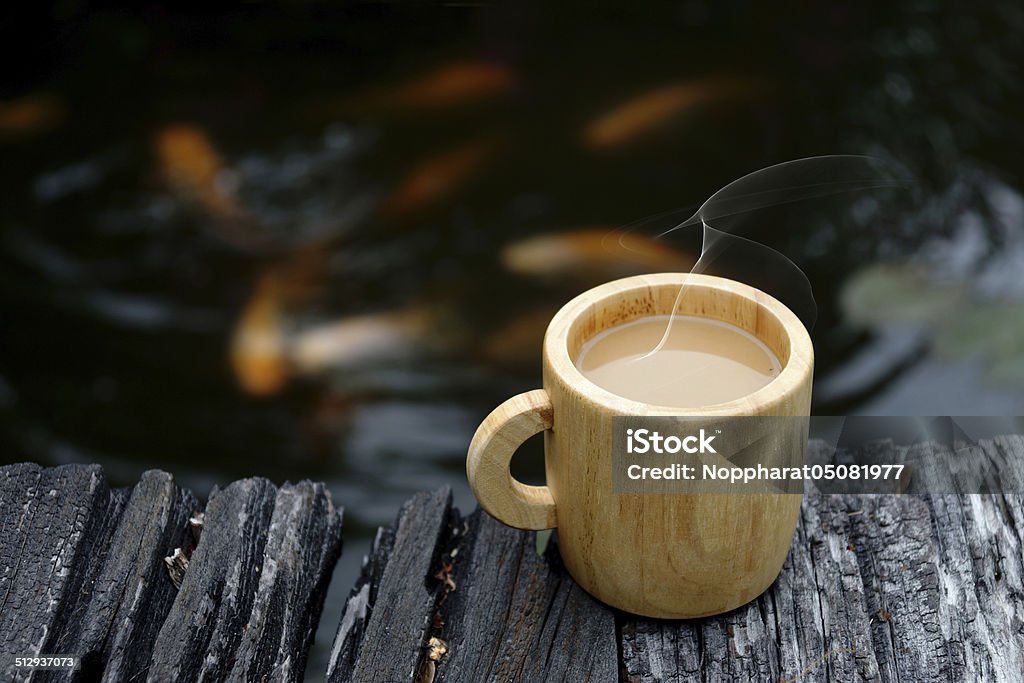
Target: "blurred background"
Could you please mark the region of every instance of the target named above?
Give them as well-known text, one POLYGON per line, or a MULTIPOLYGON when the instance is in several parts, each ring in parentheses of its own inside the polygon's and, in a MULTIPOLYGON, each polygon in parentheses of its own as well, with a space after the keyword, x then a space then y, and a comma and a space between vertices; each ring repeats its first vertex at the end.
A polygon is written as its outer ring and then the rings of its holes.
MULTIPOLYGON (((464 451, 478 422, 507 396, 540 385, 540 339, 553 311, 581 290, 626 274, 689 268, 693 250, 645 236, 669 228, 727 182, 761 167, 811 154, 860 153, 894 161, 915 179, 897 198, 863 193, 840 200, 801 203, 763 212, 777 248, 804 269, 817 299, 815 414, 1018 415, 1024 398, 1024 138, 1021 133, 1024 8, 1017 3, 672 2, 649 7, 588 5, 585 13, 542 2, 348 3, 289 2, 242 6, 231 11, 150 1, 131 13, 104 4, 69 1, 3 9, 5 66, 0 87, 0 462, 100 462, 116 484, 131 484, 145 468, 164 468, 199 493, 244 476, 326 480, 346 513, 346 544, 309 671, 319 671, 345 595, 375 527, 388 522, 411 493, 449 483, 463 511, 474 506, 464 480, 464 451), (651 216, 622 250, 607 234, 651 216)), ((540 445, 535 438, 515 461, 519 477, 541 478, 540 445)))

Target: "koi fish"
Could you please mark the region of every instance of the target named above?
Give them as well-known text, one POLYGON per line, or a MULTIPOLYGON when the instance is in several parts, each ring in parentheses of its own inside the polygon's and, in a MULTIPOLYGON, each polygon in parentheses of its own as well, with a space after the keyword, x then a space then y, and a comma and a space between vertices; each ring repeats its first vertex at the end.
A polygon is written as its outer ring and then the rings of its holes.
POLYGON ((517 79, 510 69, 500 64, 489 62, 457 62, 441 66, 416 80, 374 89, 349 101, 344 108, 350 111, 364 114, 385 111, 434 109, 461 105, 482 100, 506 93, 515 87, 517 79))
POLYGON ((231 344, 231 363, 240 385, 249 393, 256 395, 271 395, 282 388, 291 372, 288 350, 290 341, 285 331, 288 314, 316 299, 324 290, 329 254, 329 244, 321 241, 303 245, 263 271, 236 325, 231 344))
POLYGON ((234 374, 242 388, 250 394, 257 396, 268 396, 277 393, 285 384, 289 375, 289 367, 282 301, 282 285, 276 273, 271 271, 262 276, 238 321, 230 343, 230 361, 234 374))
POLYGON ((390 196, 385 199, 378 211, 379 216, 387 220, 394 220, 415 212, 434 204, 456 191, 461 185, 465 184, 491 152, 493 145, 484 141, 475 141, 426 159, 413 168, 390 196))
POLYGON ((641 235, 612 228, 605 229, 595 228, 532 237, 506 246, 501 251, 501 262, 508 271, 521 276, 576 283, 597 283, 632 275, 656 272, 687 272, 694 266, 695 258, 660 241, 641 235))
POLYGON ((620 147, 666 125, 673 120, 701 106, 751 92, 751 87, 742 80, 701 80, 664 86, 645 92, 618 105, 593 120, 583 130, 584 145, 595 150, 605 150, 620 147))
POLYGON ((52 129, 60 125, 66 116, 66 111, 63 103, 59 97, 50 93, 35 93, 13 100, 0 102, 0 139, 9 139, 26 136, 52 129))
POLYGON ((302 374, 316 374, 332 368, 348 367, 377 360, 406 358, 434 348, 438 343, 433 334, 441 317, 436 309, 416 305, 407 309, 354 316, 297 332, 291 341, 289 355, 294 368, 302 374))
POLYGON ((161 129, 155 136, 155 149, 161 174, 173 193, 185 201, 196 203, 218 218, 238 218, 242 213, 236 197, 219 179, 223 168, 222 158, 204 131, 199 127, 187 124, 174 124, 161 129))

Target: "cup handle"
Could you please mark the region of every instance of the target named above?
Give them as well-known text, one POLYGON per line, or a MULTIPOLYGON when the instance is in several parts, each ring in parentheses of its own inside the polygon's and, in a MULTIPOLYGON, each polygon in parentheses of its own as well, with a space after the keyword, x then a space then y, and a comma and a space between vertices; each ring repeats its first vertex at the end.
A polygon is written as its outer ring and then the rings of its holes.
POLYGON ((547 392, 543 390, 533 390, 510 398, 496 408, 479 426, 469 447, 467 459, 467 474, 470 486, 482 508, 503 523, 516 528, 534 530, 550 529, 556 526, 555 503, 549 487, 525 485, 512 477, 509 464, 514 453, 525 440, 538 433, 553 428, 553 408, 547 392))

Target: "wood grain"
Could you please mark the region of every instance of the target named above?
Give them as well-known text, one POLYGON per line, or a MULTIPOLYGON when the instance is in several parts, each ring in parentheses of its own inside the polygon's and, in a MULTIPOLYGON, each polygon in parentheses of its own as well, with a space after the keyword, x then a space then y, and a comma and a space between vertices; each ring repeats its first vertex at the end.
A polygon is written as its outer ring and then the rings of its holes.
POLYGON ((500 405, 486 418, 476 432, 468 449, 467 462, 467 477, 479 502, 493 516, 516 528, 536 530, 550 529, 556 526, 556 507, 549 487, 525 485, 513 478, 510 471, 510 461, 517 448, 529 438, 552 427, 553 407, 546 391, 535 390, 512 397, 500 405))
MULTIPOLYGON (((448 490, 415 496, 403 507, 393 526, 381 530, 343 612, 328 675, 334 681, 720 681, 882 681, 888 683, 976 680, 1017 683, 1024 668, 1024 503, 1023 495, 823 495, 814 491, 804 496, 794 541, 778 579, 755 601, 721 615, 689 620, 648 619, 608 608, 585 593, 566 572, 556 543, 538 555, 534 532, 513 530, 478 511, 464 518, 451 508, 448 490)), ((178 680, 300 681, 323 586, 338 547, 341 516, 318 484, 275 487, 262 480, 244 480, 217 493, 206 508, 207 522, 179 592, 156 567, 164 543, 186 542, 192 532, 181 524, 195 500, 165 473, 147 473, 132 491, 109 488, 99 466, 42 467, 23 463, 0 468, 0 659, 4 680, 69 680, 63 672, 14 672, 9 666, 13 655, 56 654, 49 647, 78 647, 94 662, 78 676, 86 680, 170 680, 154 667, 139 672, 139 661, 171 666, 172 650, 153 652, 148 639, 158 632, 182 634, 178 680), (209 587, 205 594, 217 611, 202 633, 186 631, 177 620, 194 616, 179 603, 188 585, 209 587), (237 538, 245 522, 233 513, 248 510, 254 514, 253 531, 267 540, 237 538), (220 639, 203 651, 188 638, 220 639), (162 623, 160 614, 167 595, 173 600, 162 623), (237 628, 227 649, 228 622, 237 628), (230 596, 227 586, 253 594, 230 596), (241 604, 253 605, 243 619, 241 604)), ((1016 472, 1024 460, 1024 436, 1012 435, 981 441, 972 452, 1000 472, 1016 472)), ((878 444, 878 459, 899 457, 895 446, 878 444)), ((812 441, 810 460, 828 447, 812 441)))
POLYGON ((78 628, 75 619, 104 563, 127 496, 126 491, 110 490, 99 466, 65 466, 50 468, 24 463, 0 468, 0 654, 8 681, 46 680, 51 673, 9 669, 11 657, 55 652, 51 647, 78 628))
POLYGON ((68 628, 45 646, 45 651, 75 653, 83 657, 83 664, 73 679, 115 681, 139 679, 145 676, 153 644, 177 594, 175 587, 167 578, 167 569, 163 559, 169 548, 190 547, 195 544, 187 521, 200 507, 192 493, 178 487, 168 473, 157 471, 145 472, 133 489, 108 545, 109 549, 97 575, 90 583, 90 590, 83 590, 70 616, 68 628))
POLYGON ((435 575, 440 566, 440 558, 452 533, 453 515, 450 490, 445 489, 429 494, 419 494, 404 505, 385 544, 378 543, 373 558, 350 597, 333 646, 327 677, 329 682, 382 680, 391 681, 410 681, 414 679, 433 619, 441 582, 435 575), (371 594, 368 581, 376 581, 371 594), (356 638, 363 644, 357 647, 356 638))
MULTIPOLYGON (((692 680, 736 682, 882 681, 889 683, 977 680, 1017 683, 1024 668, 1024 503, 1022 495, 825 495, 813 491, 804 497, 794 542, 777 580, 753 602, 721 615, 689 620, 666 620, 638 617, 610 609, 583 593, 566 572, 555 549, 538 556, 533 532, 512 530, 478 511, 455 527, 449 540, 454 590, 439 594, 437 604, 408 616, 418 620, 435 610, 434 628, 426 635, 441 639, 449 650, 427 680, 450 681, 475 680, 525 681, 574 680, 684 683, 692 680)), ((1024 437, 1009 435, 978 444, 999 471, 1012 471, 1024 461, 1024 437)), ((421 636, 403 645, 388 644, 425 657, 421 636)), ((811 453, 828 450, 822 442, 811 442, 811 453)), ((356 641, 348 643, 356 651, 375 644, 356 641)), ((887 457, 895 457, 897 449, 890 444, 887 457)))
POLYGON ((341 550, 341 519, 322 483, 285 484, 280 490, 266 479, 249 478, 214 492, 205 510, 203 531, 175 600, 154 645, 148 681, 208 681, 301 680, 330 574, 341 550))
POLYGON ((146 472, 132 490, 110 489, 99 466, 70 465, 47 469, 33 464, 14 464, 0 470, 0 679, 20 681, 98 681, 301 680, 329 579, 341 547, 341 518, 323 485, 306 482, 277 488, 265 480, 248 479, 212 494, 199 543, 188 520, 202 508, 191 493, 177 486, 168 473, 146 472), (77 672, 11 669, 14 656, 74 654, 83 659, 77 672), (179 548, 191 558, 179 591, 172 582, 163 558, 179 548))

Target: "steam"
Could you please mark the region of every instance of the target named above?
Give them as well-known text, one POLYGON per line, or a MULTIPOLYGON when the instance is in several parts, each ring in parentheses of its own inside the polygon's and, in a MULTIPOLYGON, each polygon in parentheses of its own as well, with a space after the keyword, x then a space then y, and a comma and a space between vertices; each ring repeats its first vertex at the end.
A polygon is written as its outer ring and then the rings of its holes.
MULTIPOLYGON (((657 235, 657 239, 666 239, 690 227, 700 230, 700 255, 689 272, 721 274, 757 287, 773 295, 794 311, 808 329, 812 329, 817 317, 817 307, 807 275, 787 256, 761 242, 739 233, 750 227, 752 213, 771 207, 842 194, 904 188, 909 185, 907 175, 892 164, 877 158, 860 155, 827 155, 792 160, 760 169, 731 182, 714 193, 687 219, 657 235)), ((690 285, 684 284, 678 293, 661 340, 652 350, 636 360, 642 360, 661 350, 669 338, 676 313, 690 285)), ((669 212, 649 219, 646 223, 679 213, 669 212)), ((619 238, 620 247, 628 249, 622 232, 619 238)))
POLYGON ((844 193, 877 189, 907 187, 908 179, 890 163, 875 157, 860 155, 824 155, 791 160, 760 169, 731 182, 711 195, 689 219, 662 233, 660 238, 687 226, 699 223, 706 225, 714 220, 746 213, 763 208, 844 193))

